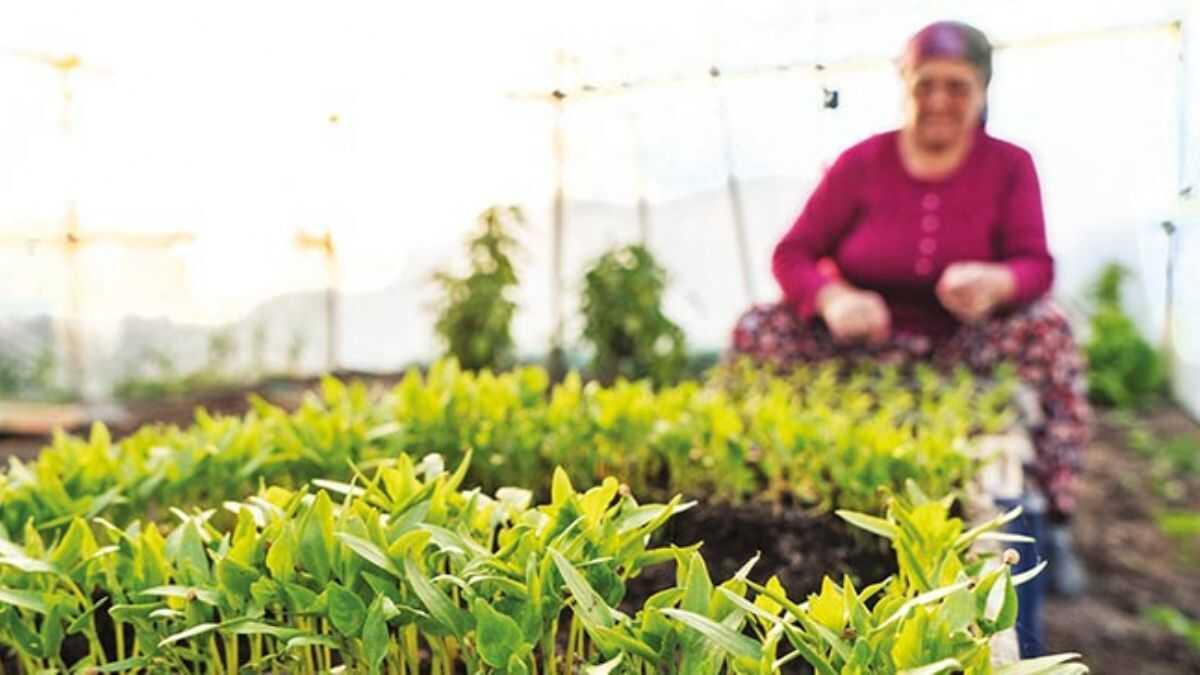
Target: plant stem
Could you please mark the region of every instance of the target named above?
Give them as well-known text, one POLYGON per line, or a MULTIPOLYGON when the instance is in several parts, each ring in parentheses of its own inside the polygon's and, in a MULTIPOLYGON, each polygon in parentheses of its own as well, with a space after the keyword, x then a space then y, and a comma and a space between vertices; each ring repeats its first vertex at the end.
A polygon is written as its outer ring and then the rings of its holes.
POLYGON ((385 662, 386 671, 387 675, 404 675, 404 664, 403 654, 398 641, 390 641, 388 657, 385 662))
MULTIPOLYGON (((331 669, 331 655, 330 648, 323 645, 320 649, 321 662, 323 671, 331 669)), ((318 619, 318 630, 320 635, 329 635, 328 624, 327 620, 323 617, 318 619)))
POLYGON ((557 619, 555 619, 546 630, 542 639, 542 644, 545 675, 556 675, 557 672, 555 660, 557 619))
POLYGON ((412 668, 413 675, 420 675, 420 658, 418 640, 418 634, 416 625, 410 625, 405 628, 405 639, 407 650, 408 665, 412 668))
POLYGON ((451 647, 446 639, 438 638, 431 636, 428 639, 432 654, 433 673, 440 673, 443 675, 453 675, 454 670, 451 653, 451 647))
POLYGON ((395 643, 398 661, 397 660, 398 675, 408 675, 409 661, 407 642, 407 627, 400 629, 397 633, 397 639, 395 643))
MULTIPOLYGON (((114 619, 114 625, 116 652, 117 660, 122 662, 126 657, 126 648, 123 622, 114 619)), ((98 655, 103 657, 103 651, 98 655)))
MULTIPOLYGON (((307 673, 316 673, 317 669, 314 656, 314 651, 315 647, 309 646, 304 649, 305 664, 307 668, 307 673)), ((297 622, 300 629, 306 632, 312 632, 308 619, 300 618, 297 622)))
MULTIPOLYGON (((88 629, 84 631, 88 640, 89 648, 98 654, 103 654, 104 652, 97 633, 95 622, 95 613, 93 611, 88 620, 88 629)), ((69 579, 65 579, 67 588, 70 592, 78 598, 84 608, 95 609, 89 597, 85 595, 78 585, 69 579)))
POLYGON ((565 657, 565 667, 568 673, 573 666, 575 656, 577 636, 578 621, 574 616, 572 618, 568 634, 567 650, 565 657))
POLYGON ((88 620, 88 627, 85 631, 89 645, 89 649, 100 655, 104 655, 104 650, 96 629, 94 613, 88 620))
POLYGON ((217 647, 217 640, 215 634, 208 639, 210 658, 209 663, 213 673, 217 675, 223 675, 219 651, 217 647))

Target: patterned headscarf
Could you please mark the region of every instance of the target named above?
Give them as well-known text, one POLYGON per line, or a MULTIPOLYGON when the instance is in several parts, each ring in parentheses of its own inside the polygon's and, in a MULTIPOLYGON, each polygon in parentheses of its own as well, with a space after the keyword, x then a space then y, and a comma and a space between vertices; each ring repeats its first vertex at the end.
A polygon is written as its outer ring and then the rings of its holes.
POLYGON ((978 29, 965 23, 952 21, 941 21, 929 25, 919 31, 909 39, 900 62, 901 70, 908 70, 916 67, 928 59, 940 58, 961 59, 975 67, 982 77, 985 87, 989 84, 992 74, 992 46, 985 34, 978 29))

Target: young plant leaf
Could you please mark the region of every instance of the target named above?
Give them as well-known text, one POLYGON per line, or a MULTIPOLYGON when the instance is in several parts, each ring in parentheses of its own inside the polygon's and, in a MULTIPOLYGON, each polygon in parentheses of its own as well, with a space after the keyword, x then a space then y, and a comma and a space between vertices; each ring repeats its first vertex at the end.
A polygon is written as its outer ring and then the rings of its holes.
POLYGON ((1039 575, 1048 565, 1048 561, 1041 561, 1038 565, 1026 571, 1012 576, 1012 582, 1014 586, 1019 586, 1029 581, 1039 575))
POLYGON ((386 571, 396 577, 403 578, 404 574, 399 568, 383 550, 372 542, 343 532, 336 532, 335 537, 362 558, 386 571))
POLYGON ((854 526, 890 540, 896 539, 899 531, 895 524, 883 519, 865 514, 846 510, 838 510, 834 513, 854 526))
POLYGON ((826 657, 811 647, 805 640, 803 636, 794 626, 786 624, 779 624, 784 627, 784 632, 790 643, 813 668, 818 675, 839 675, 837 671, 826 657))
POLYGON ((362 631, 362 642, 369 669, 372 675, 378 675, 389 648, 389 634, 383 604, 386 600, 385 596, 379 595, 372 602, 367 612, 362 631))
POLYGON ((219 595, 213 589, 188 586, 167 585, 150 588, 137 592, 140 595, 177 598, 189 601, 197 600, 214 607, 219 605, 219 595))
POLYGON ((971 584, 970 580, 955 584, 930 591, 917 596, 907 601, 895 612, 875 628, 873 632, 879 632, 905 617, 912 609, 935 602, 957 591, 969 588, 971 584))
POLYGON ((476 642, 481 658, 489 665, 499 669, 506 666, 512 656, 519 655, 526 651, 521 628, 512 618, 497 611, 487 602, 481 598, 476 600, 473 609, 476 626, 476 642))
POLYGON ((335 628, 343 635, 349 637, 357 636, 366 617, 367 609, 365 604, 357 594, 337 583, 331 583, 326 590, 328 597, 328 611, 330 619, 335 628))
POLYGON ((37 592, 4 588, 0 588, 0 603, 22 608, 41 614, 45 614, 49 612, 49 608, 46 603, 43 594, 37 592))
POLYGON ((158 647, 161 648, 180 641, 210 633, 217 630, 221 625, 217 623, 202 623, 169 636, 158 643, 158 647))
POLYGON ((931 664, 915 668, 898 671, 896 675, 939 675, 949 670, 961 669, 962 667, 959 661, 953 658, 947 658, 931 664))
POLYGON ((994 675, 1047 675, 1058 672, 1054 668, 1079 658, 1081 654, 1075 653, 1065 653, 1024 660, 998 667, 994 672, 994 675))
POLYGON ((708 644, 736 657, 759 661, 762 656, 761 645, 755 641, 728 627, 696 613, 684 610, 670 609, 662 609, 662 613, 676 620, 701 634, 708 644))
POLYGON ((585 675, 611 675, 621 663, 625 654, 618 654, 617 656, 601 664, 590 666, 585 666, 583 671, 585 675))
POLYGON ((435 586, 425 573, 421 570, 413 560, 406 558, 405 563, 406 580, 412 585, 414 591, 431 615, 435 619, 455 635, 459 637, 465 636, 471 628, 472 622, 471 616, 452 602, 446 594, 435 586))
POLYGON ((613 610, 607 605, 603 599, 588 583, 585 577, 577 571, 573 565, 555 549, 549 548, 548 552, 555 566, 562 577, 575 601, 575 612, 586 623, 603 627, 612 627, 614 620, 613 610))

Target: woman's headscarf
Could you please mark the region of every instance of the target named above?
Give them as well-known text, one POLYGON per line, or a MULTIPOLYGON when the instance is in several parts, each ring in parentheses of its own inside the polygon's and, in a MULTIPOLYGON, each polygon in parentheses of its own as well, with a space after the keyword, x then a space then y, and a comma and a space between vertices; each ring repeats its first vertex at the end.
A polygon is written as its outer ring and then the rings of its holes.
MULTIPOLYGON (((927 60, 940 58, 963 60, 973 66, 981 75, 985 88, 989 85, 992 75, 992 46, 986 35, 978 29, 966 23, 953 21, 939 21, 924 27, 909 39, 899 64, 902 72, 914 69, 927 60)), ((986 103, 983 115, 983 121, 987 121, 986 103)))
POLYGON ((965 23, 952 21, 941 21, 929 25, 919 31, 909 39, 900 63, 902 69, 914 68, 929 59, 940 58, 960 59, 969 63, 977 69, 982 76, 985 86, 990 82, 992 71, 992 46, 985 34, 978 29, 965 23))

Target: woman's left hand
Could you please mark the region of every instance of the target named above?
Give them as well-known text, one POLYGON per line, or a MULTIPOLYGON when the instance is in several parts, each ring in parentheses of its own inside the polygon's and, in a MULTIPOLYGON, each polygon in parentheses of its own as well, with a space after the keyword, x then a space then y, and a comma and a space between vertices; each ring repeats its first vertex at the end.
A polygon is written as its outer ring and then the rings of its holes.
POLYGON ((1002 264, 982 262, 963 262, 953 264, 946 268, 938 282, 936 289, 937 296, 944 307, 959 320, 969 323, 979 321, 988 317, 998 308, 1010 300, 1014 294, 1016 285, 1014 276, 1008 267, 1002 264))

